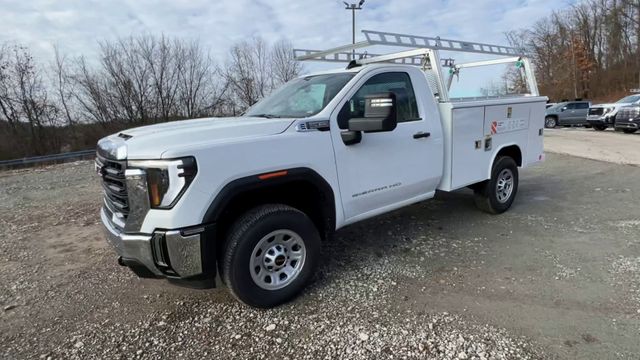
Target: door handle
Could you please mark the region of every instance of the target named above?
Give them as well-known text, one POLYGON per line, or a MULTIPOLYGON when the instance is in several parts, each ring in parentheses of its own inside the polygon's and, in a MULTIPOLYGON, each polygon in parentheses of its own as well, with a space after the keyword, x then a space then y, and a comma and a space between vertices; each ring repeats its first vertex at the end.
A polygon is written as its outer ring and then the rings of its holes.
POLYGON ((419 132, 413 135, 413 137, 414 139, 427 138, 431 136, 432 135, 428 132, 419 132))

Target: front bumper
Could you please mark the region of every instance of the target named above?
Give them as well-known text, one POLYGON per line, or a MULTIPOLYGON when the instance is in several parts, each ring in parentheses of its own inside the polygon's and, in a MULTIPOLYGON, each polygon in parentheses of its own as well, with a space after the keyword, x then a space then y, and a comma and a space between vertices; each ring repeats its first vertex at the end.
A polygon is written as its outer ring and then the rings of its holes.
POLYGON ((634 130, 640 129, 640 118, 636 118, 638 119, 628 120, 620 120, 616 122, 615 127, 615 128, 624 129, 636 129, 634 130))
POLYGON ((593 126, 594 125, 613 126, 615 122, 615 116, 610 116, 607 115, 603 116, 587 116, 586 120, 588 124, 593 126))
POLYGON ((215 247, 215 225, 200 226, 184 229, 164 231, 157 231, 152 234, 127 234, 121 231, 112 224, 105 210, 101 208, 101 218, 107 240, 115 249, 119 257, 119 263, 128 267, 140 277, 151 278, 166 278, 175 283, 191 287, 204 288, 215 287, 216 266, 215 247))

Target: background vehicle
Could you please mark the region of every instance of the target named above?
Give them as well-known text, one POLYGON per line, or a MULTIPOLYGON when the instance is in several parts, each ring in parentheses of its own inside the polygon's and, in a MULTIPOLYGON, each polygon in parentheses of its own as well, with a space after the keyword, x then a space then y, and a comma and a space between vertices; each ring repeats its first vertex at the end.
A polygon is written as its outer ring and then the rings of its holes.
POLYGON ((548 109, 558 104, 556 103, 547 103, 546 105, 546 109, 548 109))
POLYGON ((621 108, 616 116, 615 129, 620 130, 626 133, 633 133, 637 132, 640 127, 640 106, 627 106, 621 108))
POLYGON ((96 167, 103 180, 105 195, 101 216, 108 238, 120 256, 119 262, 143 277, 164 277, 173 282, 194 287, 213 287, 217 271, 236 298, 255 307, 272 307, 290 299, 303 289, 320 259, 320 242, 341 227, 433 197, 436 190, 451 191, 471 186, 478 208, 496 215, 510 209, 518 189, 518 170, 543 160, 544 97, 539 96, 532 65, 519 49, 433 38, 364 31, 368 44, 415 48, 386 55, 358 55, 354 61, 350 50, 364 47, 362 43, 324 51, 298 50, 300 60, 348 61, 348 68, 304 76, 292 81, 247 111, 243 118, 188 120, 133 129, 104 138, 98 144, 96 167), (467 68, 499 64, 513 64, 527 81, 529 93, 519 96, 451 99, 438 50, 502 55, 502 59, 453 65, 449 59, 451 78, 467 68))
POLYGON ((582 126, 587 124, 586 118, 590 106, 590 102, 584 101, 572 101, 570 102, 566 102, 560 103, 548 108, 545 113, 545 127, 549 128, 553 128, 557 126, 572 125, 578 125, 582 126))
POLYGON ((609 127, 615 127, 616 120, 618 111, 625 106, 636 105, 640 105, 640 94, 628 96, 614 103, 606 104, 601 104, 593 106, 589 109, 589 113, 587 117, 587 121, 596 131, 602 131, 609 127))

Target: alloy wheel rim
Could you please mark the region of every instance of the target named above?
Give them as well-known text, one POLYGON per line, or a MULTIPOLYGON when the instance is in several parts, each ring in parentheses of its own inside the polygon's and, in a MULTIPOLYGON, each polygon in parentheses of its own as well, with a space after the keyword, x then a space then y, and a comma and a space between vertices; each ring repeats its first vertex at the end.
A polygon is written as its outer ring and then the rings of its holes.
POLYGON ((252 252, 249 268, 251 276, 256 285, 265 290, 276 290, 281 289, 287 286, 297 278, 303 269, 306 258, 306 248, 300 235, 290 230, 282 229, 271 232, 259 240, 252 252))
POLYGON ((498 176, 496 186, 496 193, 498 201, 503 204, 507 202, 510 198, 513 192, 514 180, 513 172, 509 169, 503 169, 498 176))
POLYGON ((548 128, 556 126, 555 125, 555 119, 549 118, 545 121, 547 121, 547 126, 548 128))

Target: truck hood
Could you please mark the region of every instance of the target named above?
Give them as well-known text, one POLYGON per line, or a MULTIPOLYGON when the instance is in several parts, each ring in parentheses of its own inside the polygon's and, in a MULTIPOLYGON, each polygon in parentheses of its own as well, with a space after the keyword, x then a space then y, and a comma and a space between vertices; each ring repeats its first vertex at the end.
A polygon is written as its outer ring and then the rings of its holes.
POLYGON ((295 119, 286 119, 282 118, 274 119, 247 117, 238 117, 234 118, 207 118, 191 120, 177 121, 129 129, 102 139, 98 143, 100 149, 110 149, 112 157, 135 159, 154 159, 161 158, 163 153, 168 150, 175 150, 181 147, 201 143, 218 143, 239 140, 237 139, 274 135, 284 132, 292 123, 295 119))

